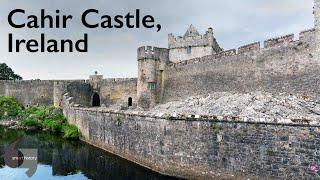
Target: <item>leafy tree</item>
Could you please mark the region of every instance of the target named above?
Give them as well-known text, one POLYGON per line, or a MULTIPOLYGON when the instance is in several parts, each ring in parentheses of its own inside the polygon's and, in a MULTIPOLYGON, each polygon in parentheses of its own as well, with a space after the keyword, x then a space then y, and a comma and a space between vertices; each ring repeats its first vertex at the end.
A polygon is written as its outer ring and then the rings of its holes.
POLYGON ((22 80, 22 77, 14 73, 14 71, 4 63, 0 63, 0 80, 22 80))

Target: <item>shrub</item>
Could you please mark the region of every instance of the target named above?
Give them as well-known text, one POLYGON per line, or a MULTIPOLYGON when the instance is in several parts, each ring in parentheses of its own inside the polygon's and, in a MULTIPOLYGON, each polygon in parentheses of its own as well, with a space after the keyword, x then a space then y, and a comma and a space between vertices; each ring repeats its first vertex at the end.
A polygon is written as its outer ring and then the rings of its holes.
POLYGON ((22 119, 26 119, 33 115, 38 109, 37 107, 33 106, 31 107, 30 107, 26 109, 21 113, 20 114, 19 116, 21 116, 18 118, 22 119))
POLYGON ((67 123, 67 120, 65 116, 61 113, 56 113, 56 115, 55 113, 53 117, 52 115, 52 119, 56 121, 59 121, 61 124, 66 123, 67 123))
POLYGON ((34 114, 35 118, 36 118, 42 121, 47 117, 47 115, 46 111, 47 113, 46 108, 47 107, 41 106, 40 107, 39 106, 37 110, 34 114))
POLYGON ((70 139, 79 139, 80 135, 80 133, 78 129, 75 125, 71 125, 68 124, 64 125, 62 129, 63 129, 63 138, 70 139))
POLYGON ((6 97, 0 96, 0 119, 12 118, 16 118, 23 110, 23 106, 18 103, 13 97, 6 97))
POLYGON ((42 124, 42 128, 45 129, 46 129, 54 133, 61 132, 62 130, 62 124, 58 121, 56 121, 52 119, 45 119, 42 124))
POLYGON ((23 106, 18 103, 14 98, 10 97, 6 97, 0 96, 0 119, 4 119, 9 117, 21 119, 20 124, 25 127, 35 127, 41 129, 41 128, 54 133, 63 133, 63 137, 69 139, 78 139, 80 134, 77 127, 73 125, 69 125, 66 118, 63 114, 61 110, 57 109, 53 106, 47 106, 49 107, 41 106, 32 106, 28 108, 24 109, 23 106))
POLYGON ((25 127, 35 127, 39 128, 41 127, 41 123, 37 120, 33 118, 26 118, 28 119, 24 119, 21 121, 21 125, 25 127))

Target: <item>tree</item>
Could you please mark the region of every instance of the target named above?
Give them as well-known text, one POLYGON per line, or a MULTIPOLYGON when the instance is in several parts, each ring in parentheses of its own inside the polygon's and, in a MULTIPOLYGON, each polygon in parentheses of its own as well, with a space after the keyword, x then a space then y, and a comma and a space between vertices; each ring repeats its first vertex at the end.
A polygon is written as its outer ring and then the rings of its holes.
POLYGON ((0 80, 22 80, 22 77, 14 73, 14 71, 4 63, 0 63, 0 80))

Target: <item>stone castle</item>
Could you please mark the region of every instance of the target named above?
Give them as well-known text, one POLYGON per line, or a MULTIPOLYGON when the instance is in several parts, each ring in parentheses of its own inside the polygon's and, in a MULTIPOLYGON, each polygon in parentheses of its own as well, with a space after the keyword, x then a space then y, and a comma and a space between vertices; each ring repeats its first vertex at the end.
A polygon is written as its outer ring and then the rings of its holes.
POLYGON ((237 49, 223 50, 217 42, 213 34, 213 29, 209 28, 204 35, 200 34, 192 24, 183 36, 174 37, 172 33, 168 35, 168 48, 162 48, 147 46, 138 48, 137 54, 138 66, 138 78, 112 78, 104 79, 102 75, 97 74, 90 76, 88 80, 41 80, 19 81, 0 81, 0 95, 13 96, 20 100, 24 105, 51 104, 60 107, 63 94, 68 93, 72 96, 76 105, 84 107, 109 106, 118 105, 124 107, 139 107, 147 110, 159 104, 177 100, 197 95, 208 94, 214 92, 249 92, 257 90, 263 90, 269 92, 317 95, 319 91, 318 85, 319 77, 318 43, 319 15, 317 8, 315 8, 315 28, 299 33, 299 40, 294 40, 294 33, 264 41, 263 46, 258 42, 242 46, 237 49))
POLYGON ((58 80, 0 81, 0 95, 13 96, 26 106, 33 105, 46 105, 53 104, 57 107, 62 108, 70 123, 76 124, 80 128, 85 141, 99 147, 162 173, 187 178, 214 178, 217 168, 219 173, 236 172, 256 175, 262 173, 265 177, 302 179, 313 176, 305 172, 310 162, 320 161, 319 148, 315 145, 320 136, 314 133, 320 131, 319 125, 306 124, 301 121, 294 120, 289 121, 296 124, 283 124, 260 122, 256 124, 234 121, 234 117, 225 117, 221 120, 213 119, 173 119, 161 117, 150 117, 143 115, 131 114, 124 111, 128 108, 132 109, 139 108, 148 110, 159 104, 185 99, 191 96, 203 95, 218 92, 229 92, 244 93, 256 91, 263 91, 276 94, 291 94, 318 98, 320 91, 320 0, 314 0, 314 28, 300 32, 298 38, 291 34, 267 40, 262 43, 256 42, 242 46, 236 49, 226 50, 220 47, 214 36, 212 27, 203 36, 191 25, 183 36, 174 37, 171 33, 168 37, 168 48, 161 48, 148 46, 138 48, 137 54, 138 66, 138 78, 104 78, 96 73, 87 80, 58 80), (114 106, 121 106, 121 113, 105 110, 114 106), (302 162, 305 158, 308 162, 302 162))
POLYGON ((318 43, 320 27, 318 1, 315 1, 314 15, 315 19, 315 25, 313 29, 304 31, 299 34, 299 40, 295 40, 293 34, 271 39, 264 41, 263 46, 258 42, 242 46, 237 49, 223 50, 216 41, 211 27, 202 36, 192 24, 183 36, 176 37, 172 34, 168 34, 168 48, 161 48, 148 46, 138 48, 137 54, 138 66, 138 78, 103 79, 102 75, 92 75, 88 80, 52 81, 0 81, 0 95, 11 95, 17 98, 26 105, 39 104, 54 104, 59 107, 63 94, 68 93, 72 94, 77 105, 86 107, 103 105, 108 107, 114 105, 140 107, 147 110, 159 104, 191 96, 225 91, 238 92, 248 92, 258 90, 263 90, 269 92, 280 92, 298 94, 318 94, 319 69, 318 51, 319 47, 318 43))

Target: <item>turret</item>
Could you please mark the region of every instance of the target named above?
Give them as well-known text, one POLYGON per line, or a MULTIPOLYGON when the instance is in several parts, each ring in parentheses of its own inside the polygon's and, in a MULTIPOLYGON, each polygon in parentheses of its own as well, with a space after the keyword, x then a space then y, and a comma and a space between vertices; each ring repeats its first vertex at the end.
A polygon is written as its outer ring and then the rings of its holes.
POLYGON ((169 54, 168 49, 148 46, 146 47, 142 47, 138 48, 138 83, 137 92, 138 102, 138 106, 144 109, 148 109, 153 107, 161 101, 163 90, 163 75, 165 67, 169 61, 169 54))
POLYGON ((100 87, 99 86, 100 83, 103 79, 103 75, 99 75, 97 71, 96 72, 95 70, 94 75, 90 75, 89 78, 89 82, 92 87, 94 90, 94 91, 98 91, 100 87))

